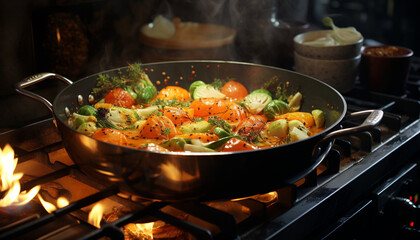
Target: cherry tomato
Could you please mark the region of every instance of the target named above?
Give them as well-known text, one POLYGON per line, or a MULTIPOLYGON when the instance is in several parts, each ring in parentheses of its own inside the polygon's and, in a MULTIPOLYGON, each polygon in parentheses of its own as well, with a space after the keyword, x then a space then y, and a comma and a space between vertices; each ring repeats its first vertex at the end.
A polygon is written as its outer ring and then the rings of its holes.
POLYGON ((204 117, 218 115, 225 113, 228 110, 229 106, 229 102, 223 99, 213 98, 201 98, 196 100, 195 100, 191 103, 190 107, 194 109, 194 116, 197 117, 204 117))
POLYGON ((172 107, 165 106, 163 112, 165 116, 166 116, 174 123, 175 127, 178 127, 193 120, 194 113, 194 109, 190 108, 172 107))
POLYGON ((154 113, 153 115, 147 118, 146 122, 142 127, 140 131, 140 135, 139 136, 143 138, 156 139, 169 139, 173 137, 177 134, 177 130, 172 122, 168 117, 164 116, 158 116, 154 113))
POLYGON ((127 145, 128 143, 127 136, 126 138, 125 134, 120 131, 115 129, 103 128, 94 133, 92 137, 98 140, 114 144, 121 145, 127 145))
POLYGON ((313 117, 311 113, 303 112, 289 112, 275 117, 275 120, 281 119, 285 119, 289 121, 294 120, 298 120, 303 123, 305 127, 309 128, 314 125, 314 121, 313 117))
POLYGON ((248 92, 245 86, 238 82, 233 80, 230 80, 232 81, 228 81, 221 89, 221 92, 226 95, 226 97, 235 99, 240 100, 244 98, 244 97, 248 95, 248 92))
POLYGON ((189 100, 190 96, 189 92, 185 89, 177 86, 168 86, 159 91, 159 92, 156 98, 158 99, 167 100, 171 100, 176 99, 180 101, 185 102, 189 100))
POLYGON ((254 150, 259 149, 258 147, 244 141, 240 140, 236 138, 232 138, 224 145, 223 152, 238 151, 254 150))
POLYGON ((121 88, 117 88, 110 91, 105 97, 105 101, 106 103, 110 103, 116 106, 122 107, 129 108, 136 103, 132 96, 126 91, 121 88))

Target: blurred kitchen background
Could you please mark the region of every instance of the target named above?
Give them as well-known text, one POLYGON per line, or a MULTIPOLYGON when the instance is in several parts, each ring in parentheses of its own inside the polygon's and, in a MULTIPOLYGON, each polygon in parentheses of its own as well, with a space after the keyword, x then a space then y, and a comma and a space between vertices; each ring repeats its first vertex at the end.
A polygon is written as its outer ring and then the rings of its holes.
MULTIPOLYGON (((193 0, 76 0, 72 1, 58 0, 35 0, 33 1, 0 1, 0 104, 2 111, 0 119, 0 129, 4 130, 23 126, 38 120, 51 117, 51 113, 40 103, 28 98, 21 96, 14 92, 14 84, 32 74, 42 72, 53 72, 58 73, 74 81, 88 75, 114 68, 121 67, 133 62, 148 62, 183 59, 217 59, 253 62, 285 68, 293 70, 293 52, 292 37, 298 33, 322 28, 321 19, 325 16, 331 16, 339 27, 353 26, 361 32, 368 44, 379 43, 398 45, 411 48, 417 57, 420 52, 420 35, 418 25, 420 18, 418 13, 420 2, 416 0, 222 0, 197 1, 193 0), (236 31, 233 41, 222 43, 209 49, 179 50, 170 50, 163 47, 146 45, 140 36, 140 28, 151 21, 158 15, 171 19, 178 18, 183 22, 209 23, 226 26, 236 31)), ((47 81, 36 86, 33 90, 52 100, 64 85, 53 81, 47 81)))

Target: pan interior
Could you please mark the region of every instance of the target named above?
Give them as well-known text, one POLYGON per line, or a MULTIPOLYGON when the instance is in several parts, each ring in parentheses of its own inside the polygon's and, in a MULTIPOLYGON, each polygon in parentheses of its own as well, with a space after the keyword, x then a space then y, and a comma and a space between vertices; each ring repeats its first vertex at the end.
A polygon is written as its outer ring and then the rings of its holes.
MULTIPOLYGON (((264 83, 268 81, 274 76, 278 76, 282 81, 288 83, 288 88, 291 93, 298 91, 303 94, 302 111, 310 112, 314 109, 320 109, 324 111, 326 115, 326 121, 327 131, 335 126, 344 116, 346 112, 346 104, 342 95, 337 91, 328 85, 316 79, 288 70, 272 67, 247 63, 220 61, 178 61, 174 62, 167 62, 148 64, 142 64, 152 82, 157 86, 158 90, 168 85, 176 85, 188 89, 190 84, 194 81, 199 80, 209 83, 213 82, 215 78, 225 79, 232 78, 246 86, 249 92, 262 87, 264 83)), ((82 96, 83 104, 88 104, 88 98, 91 91, 95 86, 97 77, 101 74, 117 75, 120 70, 124 72, 126 67, 107 71, 92 75, 76 81, 71 85, 62 90, 57 96, 54 101, 54 112, 57 118, 64 123, 68 120, 65 111, 66 106, 72 112, 76 111, 80 105, 78 99, 78 95, 82 96)))

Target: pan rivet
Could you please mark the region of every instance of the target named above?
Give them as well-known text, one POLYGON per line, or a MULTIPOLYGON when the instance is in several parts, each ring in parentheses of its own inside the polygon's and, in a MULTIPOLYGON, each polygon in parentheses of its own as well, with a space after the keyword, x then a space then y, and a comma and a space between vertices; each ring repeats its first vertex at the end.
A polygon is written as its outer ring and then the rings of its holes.
POLYGON ((65 109, 65 113, 68 118, 72 116, 71 115, 70 111, 68 107, 65 107, 64 111, 65 109))
POLYGON ((93 104, 95 100, 93 95, 90 94, 88 97, 88 100, 90 104, 93 104))
POLYGON ((78 102, 78 103, 80 106, 83 105, 83 97, 80 95, 79 94, 77 98, 78 102))

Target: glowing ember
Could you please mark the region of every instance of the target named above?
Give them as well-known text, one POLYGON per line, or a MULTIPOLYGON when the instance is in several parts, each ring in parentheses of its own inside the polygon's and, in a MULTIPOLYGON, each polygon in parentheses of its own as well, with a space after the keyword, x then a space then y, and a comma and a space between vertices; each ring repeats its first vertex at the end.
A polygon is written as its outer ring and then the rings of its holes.
POLYGON ((19 180, 22 178, 23 174, 19 173, 13 173, 17 165, 18 159, 14 157, 14 151, 10 145, 6 145, 3 151, 0 147, 0 166, 1 182, 0 191, 6 191, 4 198, 0 200, 0 207, 23 205, 27 203, 36 196, 40 189, 40 187, 36 186, 27 192, 23 190, 21 193, 21 188, 19 180))
POLYGON ((97 203, 92 209, 89 214, 88 218, 88 222, 94 226, 98 228, 100 228, 100 222, 101 222, 104 210, 104 207, 99 203, 97 203))

